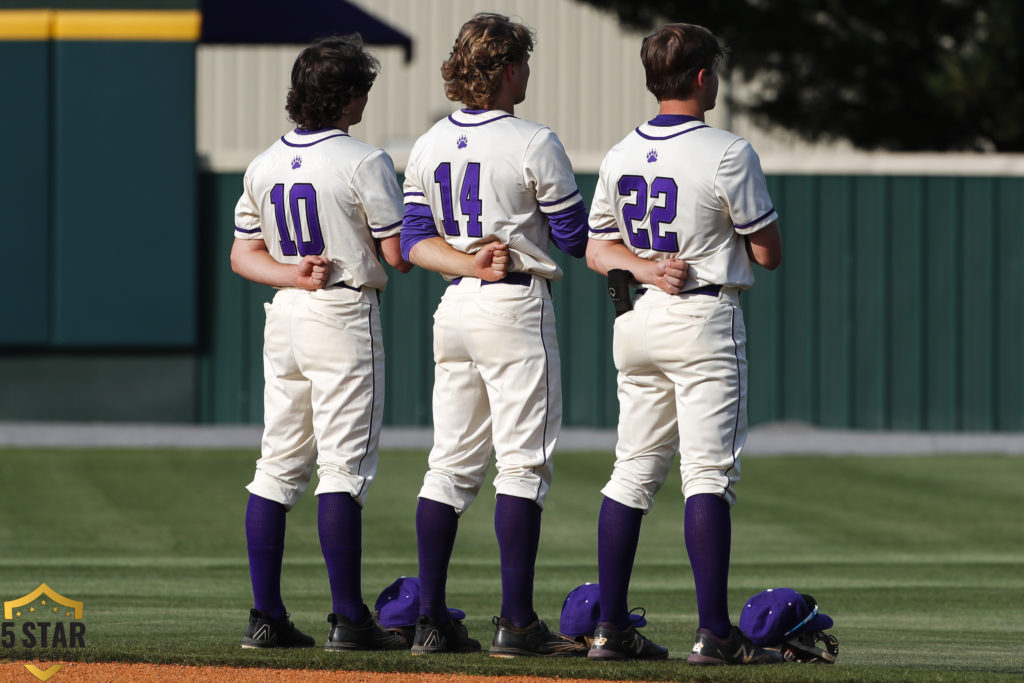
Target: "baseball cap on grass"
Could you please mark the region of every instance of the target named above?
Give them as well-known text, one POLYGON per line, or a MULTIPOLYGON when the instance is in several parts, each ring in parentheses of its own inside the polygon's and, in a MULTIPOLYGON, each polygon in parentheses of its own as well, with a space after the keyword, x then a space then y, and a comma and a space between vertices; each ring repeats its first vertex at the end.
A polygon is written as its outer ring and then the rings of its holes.
MULTIPOLYGON (((417 577, 400 577, 381 592, 375 603, 375 610, 378 614, 378 619, 384 628, 397 628, 415 626, 419 615, 420 587, 417 577)), ((461 610, 453 608, 447 608, 452 619, 465 619, 465 613, 461 610)))
MULTIPOLYGON (((564 635, 574 638, 581 636, 592 636, 597 626, 600 616, 599 596, 600 597, 599 583, 585 583, 572 590, 564 600, 561 614, 559 631, 564 635)), ((633 627, 641 627, 647 624, 644 614, 629 614, 633 627)))
POLYGON ((763 591, 748 600, 740 615, 739 628, 755 645, 762 646, 778 645, 802 633, 822 631, 833 626, 832 618, 819 611, 817 603, 813 597, 790 588, 776 588, 763 591))

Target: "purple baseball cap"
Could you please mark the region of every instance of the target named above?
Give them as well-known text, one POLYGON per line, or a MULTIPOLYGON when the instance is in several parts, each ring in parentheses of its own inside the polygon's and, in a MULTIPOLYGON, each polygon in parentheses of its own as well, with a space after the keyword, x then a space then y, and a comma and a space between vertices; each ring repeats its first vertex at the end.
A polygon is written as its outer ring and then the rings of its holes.
MULTIPOLYGON (((400 577, 381 592, 375 603, 375 610, 378 614, 378 619, 384 628, 394 628, 414 626, 419 616, 420 590, 419 582, 417 577, 400 577)), ((449 613, 453 619, 465 619, 465 613, 461 610, 453 608, 448 608, 449 613)))
MULTIPOLYGON (((564 602, 561 614, 559 631, 563 634, 573 638, 593 635, 598 623, 600 615, 599 596, 600 598, 599 583, 585 583, 572 590, 567 596, 564 602)), ((643 627, 647 622, 643 615, 630 613, 630 618, 634 627, 643 627)))
POLYGON ((817 604, 812 596, 800 593, 790 588, 766 589, 749 599, 741 613, 739 621, 739 629, 757 646, 778 645, 801 633, 809 631, 822 631, 833 626, 832 618, 818 610, 817 604))

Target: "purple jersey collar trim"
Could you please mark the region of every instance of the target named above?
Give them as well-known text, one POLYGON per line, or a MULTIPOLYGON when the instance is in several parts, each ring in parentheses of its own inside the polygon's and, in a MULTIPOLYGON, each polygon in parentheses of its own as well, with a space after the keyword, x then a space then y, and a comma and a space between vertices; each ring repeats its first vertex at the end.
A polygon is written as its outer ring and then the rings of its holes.
POLYGON ((677 123, 663 123, 665 122, 654 123, 663 117, 684 118, 682 115, 660 115, 654 119, 648 124, 652 126, 665 127, 683 125, 687 123, 696 122, 700 125, 692 126, 680 131, 665 135, 654 135, 648 134, 642 131, 640 126, 634 130, 640 137, 650 140, 666 140, 688 133, 705 128, 710 128, 709 125, 691 117, 684 117, 688 120, 682 120, 677 123))
POLYGON ((474 127, 484 125, 506 118, 514 117, 510 114, 501 110, 487 110, 463 109, 448 116, 448 120, 456 126, 465 127, 474 127), (496 115, 485 120, 468 122, 459 121, 454 117, 459 114, 466 115, 470 117, 485 116, 488 114, 494 114, 496 115))
POLYGON ((339 129, 333 126, 330 126, 315 130, 308 129, 301 127, 296 127, 294 130, 295 133, 299 135, 312 135, 331 131, 335 131, 344 132, 339 129))
POLYGON ((340 137, 350 137, 347 133, 335 127, 330 127, 314 131, 302 128, 295 128, 293 133, 299 136, 309 136, 320 135, 324 136, 307 142, 299 143, 287 141, 287 136, 283 136, 279 139, 286 145, 292 147, 308 147, 333 138, 340 137))
POLYGON ((682 114, 659 114, 649 121, 648 125, 659 127, 669 127, 679 125, 693 121, 701 121, 695 117, 682 114))

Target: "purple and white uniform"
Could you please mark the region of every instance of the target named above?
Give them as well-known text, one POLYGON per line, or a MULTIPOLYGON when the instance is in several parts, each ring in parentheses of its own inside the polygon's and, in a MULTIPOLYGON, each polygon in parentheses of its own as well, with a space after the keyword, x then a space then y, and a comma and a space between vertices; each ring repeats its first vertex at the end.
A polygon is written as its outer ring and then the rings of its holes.
POLYGON ((602 494, 628 507, 648 512, 681 443, 682 490, 687 497, 705 492, 718 495, 732 504, 735 500, 734 485, 740 476, 739 457, 747 436, 747 383, 746 334, 738 295, 755 281, 744 238, 777 220, 758 157, 745 139, 683 115, 661 115, 638 127, 610 150, 602 163, 590 217, 590 239, 620 241, 636 254, 647 259, 680 258, 689 266, 682 294, 670 295, 649 284, 629 312, 615 319, 613 354, 618 373, 620 412, 615 469, 602 494))
POLYGON ((379 294, 388 281, 374 239, 398 235, 402 218, 401 193, 392 161, 386 153, 333 127, 319 131, 293 130, 253 160, 244 175, 244 191, 235 208, 235 238, 264 240, 270 254, 281 263, 298 263, 305 255, 320 254, 330 261, 330 279, 324 288, 314 291, 280 288, 266 308, 264 355, 265 399, 262 453, 249 492, 291 508, 309 485, 315 461, 319 480, 316 493, 348 493, 362 506, 375 475, 384 396, 384 360, 379 311, 379 294))
POLYGON ((548 128, 499 110, 463 110, 441 120, 415 142, 405 173, 405 214, 401 240, 404 258, 419 240, 440 236, 459 252, 474 253, 485 243, 497 239, 509 246, 509 274, 501 283, 487 283, 475 278, 444 276, 451 281, 435 313, 433 415, 435 439, 420 497, 451 505, 460 515, 477 496, 494 450, 498 472, 494 482, 497 493, 532 500, 542 506, 551 481, 551 456, 559 433, 562 415, 559 356, 550 283, 561 278, 563 273, 547 252, 549 239, 568 254, 582 258, 586 247, 586 210, 569 161, 557 136, 548 128))

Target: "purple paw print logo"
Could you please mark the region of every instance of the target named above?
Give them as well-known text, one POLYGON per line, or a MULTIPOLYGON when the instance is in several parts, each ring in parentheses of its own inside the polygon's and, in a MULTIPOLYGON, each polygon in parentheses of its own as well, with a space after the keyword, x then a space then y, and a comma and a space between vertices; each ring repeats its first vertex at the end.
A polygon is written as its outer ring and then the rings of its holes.
POLYGON ((302 160, 301 156, 295 156, 291 162, 291 168, 296 169, 300 168, 302 164, 302 160))
POLYGON ((457 147, 462 150, 468 146, 468 139, 466 135, 460 135, 457 141, 457 147))
POLYGON ((648 163, 655 163, 658 159, 658 154, 656 149, 652 149, 647 152, 646 158, 648 163))

